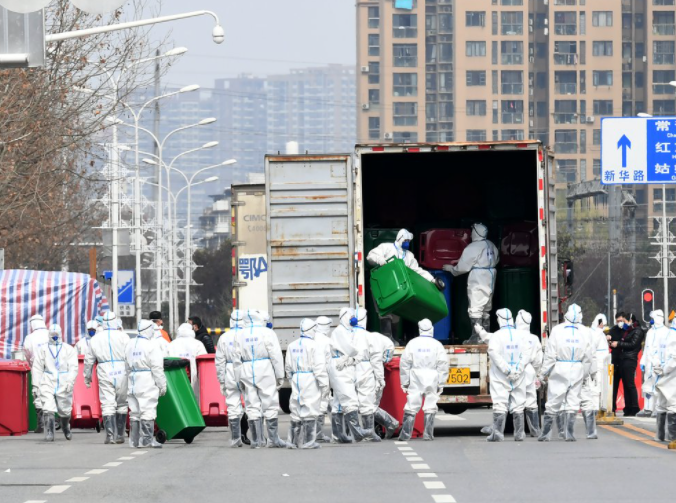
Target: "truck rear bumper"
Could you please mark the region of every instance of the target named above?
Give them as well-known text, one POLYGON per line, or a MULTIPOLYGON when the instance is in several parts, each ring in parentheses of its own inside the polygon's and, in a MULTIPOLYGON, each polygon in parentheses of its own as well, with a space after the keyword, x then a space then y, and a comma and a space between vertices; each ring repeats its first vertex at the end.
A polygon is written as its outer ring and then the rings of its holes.
POLYGON ((489 405, 492 403, 490 395, 442 395, 437 403, 442 404, 466 404, 489 405))

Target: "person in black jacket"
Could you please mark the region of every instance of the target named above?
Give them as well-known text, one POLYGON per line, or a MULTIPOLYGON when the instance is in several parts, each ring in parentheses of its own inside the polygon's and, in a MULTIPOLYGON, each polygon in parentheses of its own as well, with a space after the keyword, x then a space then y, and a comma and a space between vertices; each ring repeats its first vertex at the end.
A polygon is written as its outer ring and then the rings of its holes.
POLYGON ((215 354, 216 350, 215 349, 213 340, 211 336, 208 332, 206 328, 199 317, 193 315, 188 321, 193 325, 193 329, 195 333, 195 339, 201 341, 204 345, 208 354, 215 354))
POLYGON ((616 408, 617 391, 621 380, 623 384, 625 401, 624 416, 634 416, 640 411, 637 391, 635 383, 635 374, 638 363, 638 355, 640 351, 644 336, 643 330, 633 314, 618 313, 616 320, 618 324, 610 331, 610 346, 612 350, 612 358, 615 371, 613 408, 616 408))

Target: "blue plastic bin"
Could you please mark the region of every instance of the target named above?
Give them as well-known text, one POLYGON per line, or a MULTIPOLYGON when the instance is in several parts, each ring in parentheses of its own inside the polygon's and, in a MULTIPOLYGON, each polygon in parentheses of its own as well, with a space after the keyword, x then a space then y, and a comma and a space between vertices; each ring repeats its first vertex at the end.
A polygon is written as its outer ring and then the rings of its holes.
POLYGON ((453 277, 451 273, 441 270, 429 270, 428 272, 436 278, 441 277, 445 284, 445 288, 443 292, 442 291, 448 307, 448 315, 444 318, 434 324, 434 338, 445 344, 450 343, 452 327, 451 322, 451 296, 453 277))

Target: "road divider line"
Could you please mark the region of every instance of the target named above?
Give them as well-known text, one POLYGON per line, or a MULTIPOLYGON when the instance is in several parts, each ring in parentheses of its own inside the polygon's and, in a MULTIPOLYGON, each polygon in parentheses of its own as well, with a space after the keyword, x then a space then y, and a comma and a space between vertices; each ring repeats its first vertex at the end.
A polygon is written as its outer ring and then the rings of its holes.
POLYGON ((118 457, 118 461, 124 461, 132 460, 136 459, 132 456, 124 456, 119 458, 118 457))
POLYGON ((65 481, 68 482, 81 482, 85 481, 89 479, 89 477, 74 477, 65 481))
POLYGON ((108 469, 94 469, 85 473, 85 475, 96 475, 104 473, 108 471, 108 469))
POLYGON ((142 455, 147 453, 147 451, 135 451, 130 454, 136 456, 138 455, 142 455))
POLYGON ((433 498, 435 503, 456 503, 456 500, 450 495, 432 495, 433 498))
POLYGON ((47 501, 45 500, 28 500, 23 503, 47 503, 47 501))
POLYGON ((415 452, 411 451, 406 451, 408 452, 403 452, 401 453, 405 456, 415 456, 419 455, 415 452))
POLYGON ((423 461, 423 458, 421 457, 410 457, 405 459, 410 462, 417 461, 423 461))
POLYGON ((404 451, 413 451, 413 448, 411 447, 398 447, 398 450, 403 452, 404 451))
POLYGON ((406 445, 409 443, 405 441, 395 441, 394 444, 397 445, 406 445))
POLYGON ((423 483, 427 489, 445 489, 446 487, 444 483, 440 481, 424 481, 423 483))
POLYGON ((121 465, 123 463, 121 462, 109 462, 102 466, 107 467, 116 467, 121 465))
POLYGON ((429 470, 430 468, 428 464, 412 464, 411 467, 415 470, 429 470))
POLYGON ((644 434, 650 438, 650 439, 654 439, 655 433, 633 425, 631 424, 626 423, 625 422, 624 427, 640 433, 644 434))
POLYGON ((604 426, 600 426, 600 427, 608 430, 618 434, 632 440, 638 441, 647 445, 664 449, 668 449, 668 444, 662 444, 656 441, 648 440, 628 432, 622 430, 617 427, 609 426, 604 426))
POLYGON ((51 487, 44 492, 44 494, 60 494, 64 492, 72 486, 68 485, 56 485, 51 487))
POLYGON ((430 473, 418 473, 419 478, 437 478, 437 474, 429 472, 430 473))

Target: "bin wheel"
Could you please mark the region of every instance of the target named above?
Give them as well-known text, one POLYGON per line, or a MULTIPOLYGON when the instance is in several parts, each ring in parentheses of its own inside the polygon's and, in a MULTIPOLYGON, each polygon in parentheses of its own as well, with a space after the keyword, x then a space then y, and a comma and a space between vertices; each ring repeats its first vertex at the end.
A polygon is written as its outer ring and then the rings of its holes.
POLYGON ((290 414, 290 405, 289 405, 291 394, 291 388, 281 388, 279 391, 279 401, 280 407, 285 413, 290 414))
POLYGON ((186 439, 188 438, 184 439, 184 442, 187 444, 191 444, 193 442, 194 438, 193 436, 192 438, 186 439))
POLYGON ((378 424, 376 424, 375 427, 375 432, 381 439, 385 439, 386 434, 386 430, 382 425, 378 424))
POLYGON ((95 428, 97 433, 100 433, 101 429, 101 425, 100 422, 97 422, 95 428))
POLYGON ((160 429, 161 430, 158 430, 155 437, 156 437, 157 442, 161 443, 159 444, 164 444, 167 440, 167 435, 165 431, 160 429))

